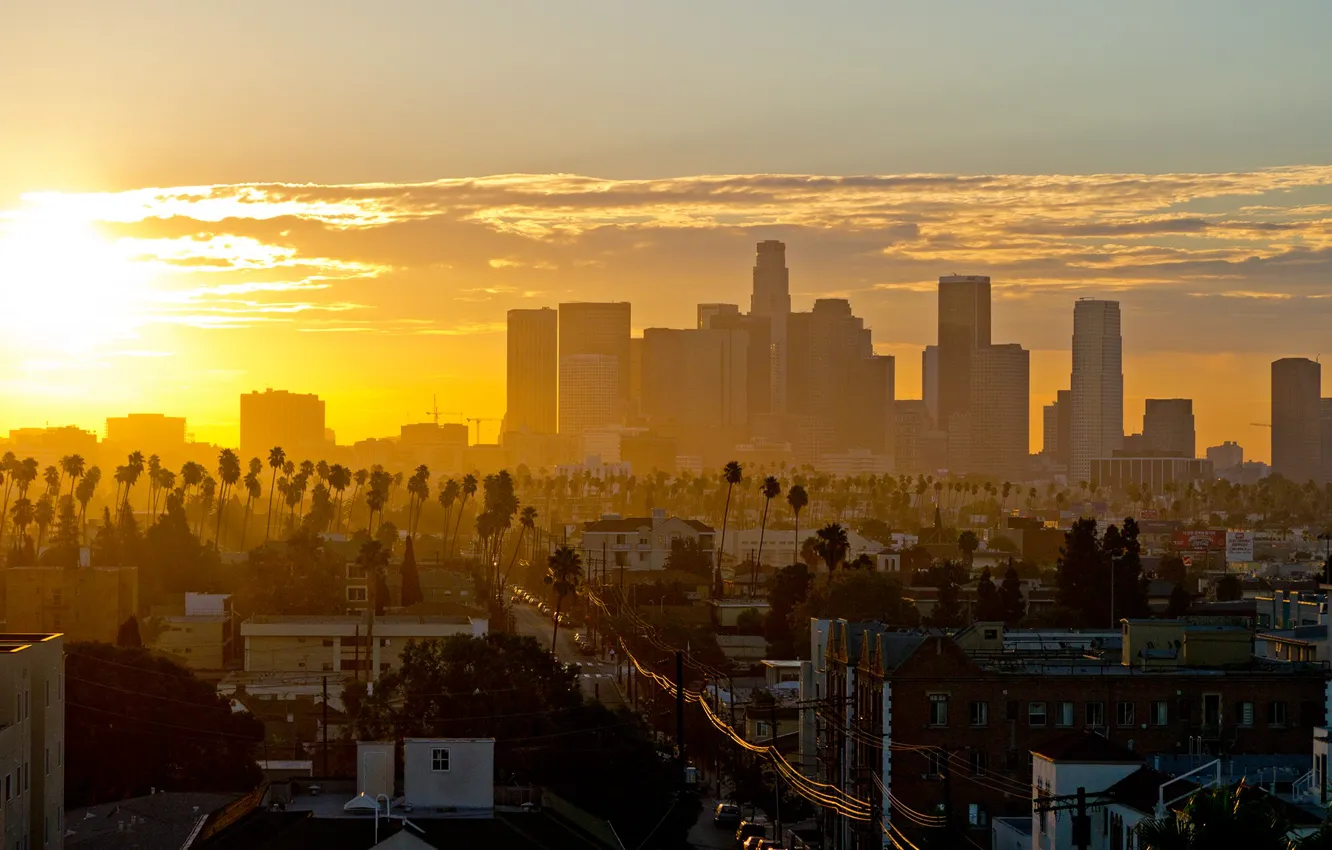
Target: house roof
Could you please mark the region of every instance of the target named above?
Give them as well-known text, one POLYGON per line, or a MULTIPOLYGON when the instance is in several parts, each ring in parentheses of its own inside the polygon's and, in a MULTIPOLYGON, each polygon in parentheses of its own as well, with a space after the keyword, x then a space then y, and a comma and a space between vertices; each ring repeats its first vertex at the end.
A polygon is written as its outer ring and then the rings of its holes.
POLYGON ((65 846, 72 848, 93 848, 113 850, 136 848, 181 847, 204 818, 238 798, 238 794, 178 792, 165 792, 71 811, 67 814, 65 846))
POLYGON ((1037 748, 1033 748, 1032 753, 1056 762, 1107 763, 1139 763, 1143 760, 1138 754, 1110 741, 1102 735, 1091 732, 1081 731, 1057 738, 1037 748))
MULTIPOLYGON (((1117 802, 1144 814, 1153 814, 1160 797, 1159 793, 1161 786, 1175 778, 1170 775, 1144 766, 1111 786, 1103 793, 1117 802)), ((1171 798, 1190 793, 1199 786, 1184 779, 1172 784, 1169 789, 1171 798)))
POLYGON ((714 529, 701 521, 694 519, 685 519, 677 517, 670 517, 664 520, 656 521, 650 517, 625 517, 621 518, 603 518, 584 523, 583 532, 602 533, 632 533, 644 529, 651 529, 660 524, 676 520, 698 532, 709 534, 714 533, 714 529))

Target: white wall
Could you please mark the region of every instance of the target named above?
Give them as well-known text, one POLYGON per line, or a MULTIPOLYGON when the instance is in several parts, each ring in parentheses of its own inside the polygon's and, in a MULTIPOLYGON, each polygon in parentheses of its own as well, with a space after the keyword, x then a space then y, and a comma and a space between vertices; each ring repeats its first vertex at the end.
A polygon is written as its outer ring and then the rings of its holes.
POLYGON ((407 739, 404 743, 404 793, 407 802, 416 808, 443 808, 471 812, 483 817, 492 817, 494 804, 494 739, 457 739, 437 738, 433 739, 407 739), (448 769, 436 771, 433 767, 432 750, 443 748, 449 752, 448 769))

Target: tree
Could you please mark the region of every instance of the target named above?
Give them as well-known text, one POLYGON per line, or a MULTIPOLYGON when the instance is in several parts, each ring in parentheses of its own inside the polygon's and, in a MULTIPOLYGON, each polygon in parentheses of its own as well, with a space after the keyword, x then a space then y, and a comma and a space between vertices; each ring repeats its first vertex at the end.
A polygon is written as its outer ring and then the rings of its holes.
POLYGON ((311 615, 343 613, 346 606, 344 586, 345 560, 327 549, 321 537, 308 529, 299 529, 287 541, 260 545, 250 552, 237 589, 236 608, 244 613, 311 615))
POLYGON ((285 450, 278 446, 270 449, 268 457, 268 464, 272 470, 270 485, 268 510, 266 516, 265 543, 269 540, 271 532, 271 522, 273 511, 273 498, 276 491, 276 480, 278 472, 284 467, 286 460, 285 450))
POLYGON ((826 618, 842 618, 851 621, 875 620, 894 625, 916 626, 920 619, 914 605, 904 600, 902 587, 896 578, 886 573, 843 570, 837 574, 818 603, 816 615, 826 618))
POLYGON ((1170 581, 1176 584, 1184 584, 1187 580, 1187 568, 1182 557, 1174 553, 1168 553, 1160 558, 1156 572, 1156 577, 1163 580, 1170 581))
POLYGON ((988 551, 1001 552, 1017 556, 1021 554, 1020 550, 1016 543, 1009 537, 1002 535, 995 535, 988 540, 987 547, 988 551))
POLYGON ((701 545, 697 538, 689 537, 679 537, 671 540, 670 551, 667 555, 664 565, 666 569, 682 571, 708 579, 712 578, 712 552, 701 545))
POLYGON ((81 807, 145 795, 154 787, 176 791, 223 792, 251 790, 263 780, 257 765, 264 732, 262 723, 250 713, 233 711, 228 700, 218 695, 214 684, 196 678, 189 670, 139 648, 75 642, 66 645, 65 805, 81 807))
POLYGON ((33 509, 32 521, 38 526, 38 535, 36 545, 36 550, 40 554, 46 531, 55 518, 55 511, 49 494, 44 494, 38 501, 33 509))
POLYGON ((137 617, 131 614, 118 628, 116 640, 116 647, 143 647, 143 642, 141 636, 137 617))
POLYGON ((965 530, 959 535, 957 543, 959 549, 962 553, 964 561, 969 569, 972 566, 974 553, 979 547, 979 541, 976 534, 970 530, 965 530))
POLYGON ((75 497, 79 504, 79 519, 81 531, 81 539, 86 543, 86 516, 87 506, 95 494, 97 487, 100 482, 101 473, 99 467, 93 466, 81 477, 75 490, 75 497))
POLYGON ((990 570, 987 566, 983 571, 977 585, 977 601, 973 619, 980 621, 999 621, 1005 619, 1005 610, 997 588, 993 581, 990 570))
POLYGON ((453 506, 460 496, 461 490, 459 483, 454 478, 450 478, 440 487, 437 498, 439 503, 444 510, 444 521, 440 541, 439 558, 441 562, 445 556, 445 549, 453 506))
POLYGON ((252 505, 262 494, 261 484, 257 471, 252 467, 244 477, 243 482, 246 492, 246 498, 239 549, 244 551, 249 519, 252 514, 252 505))
POLYGON ((1183 808, 1160 817, 1144 820, 1136 828, 1140 846, 1146 850, 1200 850, 1223 847, 1244 848, 1248 850, 1286 850, 1301 846, 1287 838, 1291 826, 1266 792, 1241 782, 1238 786, 1224 786, 1200 789, 1193 794, 1183 808))
POLYGON ((409 535, 405 543, 404 554, 401 569, 401 605, 405 608, 423 601, 424 597, 421 589, 419 573, 417 567, 414 552, 413 538, 409 535))
POLYGON ((565 546, 559 546, 549 557, 547 574, 544 582, 551 586, 556 596, 556 604, 553 618, 554 622, 551 645, 551 651, 556 652, 559 617, 565 599, 568 595, 576 593, 582 573, 582 564, 581 557, 575 549, 565 546))
POLYGON ((936 605, 929 617, 930 625, 937 628, 955 628, 963 625, 963 616, 960 604, 958 585, 950 581, 939 587, 936 605))
POLYGON ((1227 573, 1216 583, 1216 600, 1220 602, 1238 601, 1243 598, 1243 586, 1239 577, 1232 573, 1227 573))
POLYGON ((537 516, 537 512, 534 506, 528 505, 523 507, 519 518, 520 534, 512 555, 509 564, 500 580, 497 594, 502 592, 507 585, 509 576, 521 550, 524 538, 530 533, 534 535, 537 516))
POLYGON ((214 544, 220 550, 226 503, 228 498, 241 476, 241 465, 240 460, 235 451, 228 448, 221 451, 219 455, 218 472, 218 478, 221 483, 221 487, 218 497, 218 516, 214 544))
POLYGON ((478 488, 478 482, 476 476, 470 473, 464 476, 460 489, 460 499, 458 516, 455 521, 453 536, 450 548, 450 557, 456 551, 458 531, 468 499, 474 496, 478 488))
POLYGON ((1104 537, 1098 537, 1095 520, 1085 518, 1076 521, 1066 535, 1058 563, 1057 603, 1076 620, 1070 625, 1110 627, 1121 618, 1143 616, 1146 612, 1145 590, 1142 585, 1137 523, 1131 518, 1124 520, 1123 531, 1112 525, 1107 528, 1104 537))
POLYGON ((1167 617, 1174 618, 1178 618, 1184 616, 1187 612, 1191 604, 1191 598, 1188 592, 1181 583, 1175 583, 1170 594, 1167 610, 1167 617))
POLYGON ((769 592, 769 615, 766 621, 767 636, 773 655, 783 658, 797 657, 798 648, 794 646, 791 619, 792 613, 806 602, 810 592, 812 579, 808 566, 797 563, 781 568, 777 572, 769 592))
POLYGON ((74 507, 73 499, 68 495, 60 496, 52 544, 40 559, 40 563, 68 567, 77 567, 80 563, 80 543, 81 537, 79 519, 74 507))
POLYGON ((809 500, 805 489, 802 485, 797 483, 788 490, 787 497, 788 504, 792 511, 794 524, 794 542, 793 551, 795 555, 795 560, 799 561, 799 546, 800 542, 799 527, 800 512, 808 505, 809 500))
POLYGON ((60 463, 62 474, 70 478, 70 497, 74 495, 77 484, 84 474, 86 465, 85 459, 80 454, 72 454, 61 458, 60 463))
MULTIPOLYGON (((775 498, 781 495, 781 484, 774 476, 767 476, 764 480, 760 491, 764 501, 764 506, 761 520, 760 537, 758 551, 755 560, 755 571, 762 562, 762 554, 767 521, 770 503, 775 498)), ((756 573, 753 583, 757 584, 756 573)))
POLYGON ((385 573, 389 560, 389 553, 379 540, 371 540, 362 544, 356 560, 358 566, 369 580, 373 596, 372 605, 375 615, 382 615, 391 601, 385 573))
POLYGON ((849 549, 848 537, 845 528, 836 523, 830 523, 821 528, 816 534, 815 552, 824 563, 828 571, 828 580, 831 585, 833 576, 838 567, 844 560, 849 549))
POLYGON ((1021 582, 1017 569, 1011 563, 999 588, 999 594, 1005 625, 1009 627, 1015 627, 1022 621, 1026 614, 1026 605, 1021 590, 1021 582))
POLYGON ((723 514, 722 530, 719 541, 716 562, 714 566, 713 597, 720 598, 723 594, 723 582, 721 570, 731 497, 735 485, 739 483, 743 476, 742 466, 736 461, 730 461, 723 467, 722 478, 727 486, 727 494, 723 514))

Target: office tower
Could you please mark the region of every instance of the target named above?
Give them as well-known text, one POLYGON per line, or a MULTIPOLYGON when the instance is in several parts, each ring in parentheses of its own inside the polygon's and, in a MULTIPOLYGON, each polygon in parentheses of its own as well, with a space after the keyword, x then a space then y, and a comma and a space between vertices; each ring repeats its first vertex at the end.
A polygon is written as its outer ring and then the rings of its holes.
POLYGON ((991 282, 988 276, 964 275, 940 277, 938 287, 938 387, 937 420, 941 427, 949 427, 951 416, 968 413, 971 396, 970 375, 973 351, 991 344, 991 282))
POLYGON ((146 452, 162 453, 168 447, 183 448, 186 438, 186 421, 184 417, 169 417, 159 413, 132 413, 122 417, 107 417, 106 422, 106 442, 121 445, 134 445, 146 452))
POLYGON ((612 355, 594 354, 572 354, 559 357, 559 417, 558 428, 561 435, 580 436, 590 431, 619 425, 622 406, 619 394, 621 359, 612 355))
POLYGON ((1244 452, 1242 447, 1233 441, 1226 441, 1221 445, 1206 448, 1206 458, 1210 461, 1217 472, 1224 470, 1237 469, 1244 463, 1244 452))
POLYGON ((1072 427, 1073 413, 1072 390, 1057 390, 1055 406, 1056 406, 1057 450, 1055 456, 1056 463, 1063 467, 1067 471, 1071 465, 1072 457, 1072 427))
POLYGON ((1017 343, 980 347, 973 353, 971 368, 970 429, 970 470, 1008 480, 1021 480, 1027 468, 1029 451, 1029 353, 1017 343))
POLYGON ((851 391, 852 413, 843 419, 843 444, 849 448, 864 449, 874 454, 892 456, 895 449, 895 358, 891 356, 874 355, 859 360, 855 366, 851 391))
POLYGON ((721 316, 741 316, 739 305, 722 303, 697 304, 697 320, 696 329, 703 330, 710 328, 714 318, 721 316))
POLYGON ((748 337, 746 396, 749 417, 771 413, 771 321, 764 317, 739 314, 738 310, 734 312, 721 312, 710 314, 705 318, 700 314, 700 321, 707 321, 700 329, 744 331, 748 337))
POLYGON ((629 404, 626 414, 626 419, 636 419, 642 415, 643 373, 643 364, 644 344, 643 337, 630 337, 629 352, 629 369, 630 373, 629 390, 629 404))
POLYGON ((30 633, 0 632, 0 723, 0 774, 4 774, 5 794, 0 822, 0 840, 5 848, 44 848, 58 850, 64 846, 65 765, 70 755, 66 746, 66 700, 69 692, 64 674, 64 636, 59 633, 30 633))
POLYGON ((1048 458, 1052 459, 1056 456, 1058 447, 1058 407, 1056 402, 1042 407, 1042 450, 1041 454, 1048 458))
POLYGON ((643 414, 655 425, 671 422, 681 425, 720 428, 745 425, 748 420, 747 397, 749 340, 746 331, 716 329, 692 330, 647 328, 643 337, 643 414))
POLYGON ((1271 368, 1271 435, 1272 471, 1300 484, 1322 477, 1321 425, 1322 408, 1321 393, 1321 368, 1319 363, 1305 358, 1283 358, 1273 362, 1271 368))
MULTIPOLYGON (((628 408, 631 380, 631 305, 626 302, 574 302, 559 304, 559 338, 558 347, 561 376, 564 370, 563 361, 566 357, 582 355, 615 357, 617 381, 616 400, 617 405, 612 424, 618 424, 628 408)), ((559 417, 561 424, 566 419, 564 390, 560 384, 559 417)), ((570 421, 579 420, 580 414, 569 413, 570 421)))
POLYGON ((779 241, 767 240, 757 244, 750 309, 751 315, 765 317, 770 320, 770 402, 772 413, 783 413, 787 411, 787 366, 788 356, 787 333, 787 319, 791 311, 788 270, 785 261, 785 244, 779 241))
POLYGON ((551 308, 509 310, 507 316, 507 402, 504 426, 505 432, 526 431, 541 434, 554 434, 557 427, 557 398, 558 364, 557 356, 558 312, 551 308))
POLYGON ((274 446, 283 448, 288 458, 298 462, 305 459, 315 460, 325 447, 325 402, 313 394, 298 394, 283 390, 266 389, 262 394, 256 391, 240 396, 240 446, 243 457, 265 457, 274 446))
POLYGON ((1121 322, 1119 302, 1088 299, 1075 302, 1072 348, 1071 397, 1072 405, 1069 477, 1071 483, 1088 480, 1093 458, 1109 458, 1123 446, 1123 388, 1121 322))
POLYGON ((1332 398, 1321 398, 1320 448, 1322 467, 1322 478, 1319 483, 1324 485, 1332 484, 1332 398))
POLYGON ((1196 457, 1195 424, 1191 399, 1146 399, 1142 434, 1144 451, 1152 455, 1192 458, 1196 457))
POLYGON ((938 423, 939 367, 939 349, 937 345, 929 345, 922 352, 922 400, 932 420, 938 423))

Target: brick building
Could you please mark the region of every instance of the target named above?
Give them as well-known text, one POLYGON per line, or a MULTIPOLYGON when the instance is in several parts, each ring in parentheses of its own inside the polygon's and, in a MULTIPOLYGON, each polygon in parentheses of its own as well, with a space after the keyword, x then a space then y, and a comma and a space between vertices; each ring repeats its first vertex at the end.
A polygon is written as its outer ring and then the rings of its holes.
POLYGON ((1253 658, 1252 632, 1236 626, 1192 626, 1176 620, 1124 621, 1120 639, 1107 632, 1087 641, 1070 632, 1064 642, 1030 641, 996 623, 978 623, 951 636, 894 632, 873 624, 828 624, 821 690, 827 697, 816 721, 820 778, 872 803, 875 817, 868 823, 843 822, 832 815, 826 827, 835 847, 881 846, 880 815, 909 835, 922 832, 920 822, 946 815, 956 827, 971 826, 978 841, 992 816, 1030 814, 1031 751, 1074 730, 1095 730, 1113 742, 1143 754, 1200 752, 1207 756, 1307 752, 1313 728, 1325 722, 1328 678, 1323 664, 1275 662, 1253 658))

